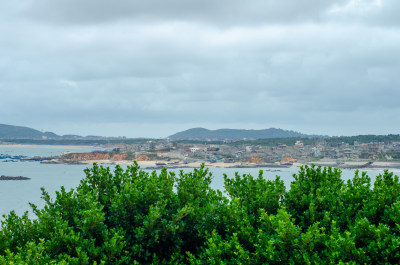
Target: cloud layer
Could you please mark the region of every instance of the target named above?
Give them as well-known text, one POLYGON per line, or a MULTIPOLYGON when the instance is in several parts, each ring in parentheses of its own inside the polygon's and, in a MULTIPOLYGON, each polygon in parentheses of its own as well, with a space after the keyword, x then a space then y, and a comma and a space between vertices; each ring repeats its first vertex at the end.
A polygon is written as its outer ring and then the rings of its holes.
POLYGON ((262 128, 277 127, 309 133, 338 135, 399 133, 400 116, 398 100, 400 96, 398 73, 400 66, 399 1, 392 0, 312 1, 203 1, 173 0, 127 1, 25 0, 0 3, 0 31, 2 38, 0 45, 0 103, 2 107, 2 123, 30 126, 63 134, 72 133, 83 134, 163 137, 182 129, 201 126, 211 128, 262 128))

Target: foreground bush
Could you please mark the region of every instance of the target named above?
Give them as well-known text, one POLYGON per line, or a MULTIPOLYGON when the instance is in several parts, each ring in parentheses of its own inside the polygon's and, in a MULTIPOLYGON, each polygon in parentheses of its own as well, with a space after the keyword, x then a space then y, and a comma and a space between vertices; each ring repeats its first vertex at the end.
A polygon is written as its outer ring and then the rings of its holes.
POLYGON ((62 187, 53 200, 46 191, 42 191, 46 205, 42 210, 31 204, 37 218, 32 220, 25 213, 21 218, 12 211, 2 222, 0 233, 0 264, 400 264, 400 183, 398 177, 386 171, 377 177, 374 185, 365 173, 355 175, 353 179, 345 182, 341 179, 341 171, 337 169, 302 166, 288 192, 279 177, 272 181, 263 179, 262 172, 256 178, 246 175, 229 178, 225 175, 225 195, 209 186, 213 177, 204 166, 189 173, 180 172, 179 177, 165 169, 159 174, 143 172, 136 163, 124 170, 117 166, 114 171, 94 164, 92 168, 85 170, 86 176, 75 190, 67 191, 62 187))

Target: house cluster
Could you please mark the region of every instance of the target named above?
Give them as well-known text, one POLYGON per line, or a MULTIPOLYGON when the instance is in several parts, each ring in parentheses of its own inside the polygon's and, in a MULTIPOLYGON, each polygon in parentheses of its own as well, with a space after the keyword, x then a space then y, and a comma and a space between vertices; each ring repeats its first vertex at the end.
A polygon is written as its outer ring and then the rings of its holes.
POLYGON ((347 143, 321 143, 311 147, 310 156, 314 157, 336 159, 342 158, 343 159, 350 159, 355 160, 360 159, 377 160, 382 159, 386 160, 390 160, 398 157, 392 157, 393 155, 400 151, 400 142, 389 142, 391 143, 380 142, 360 143, 356 141, 351 145, 347 143))
POLYGON ((122 151, 131 153, 133 157, 137 157, 141 155, 145 155, 151 159, 166 159, 164 160, 176 159, 186 161, 205 161, 242 162, 250 161, 253 158, 261 158, 265 163, 286 162, 286 160, 304 162, 312 161, 322 159, 357 160, 364 159, 371 160, 386 159, 384 160, 398 159, 397 155, 400 155, 400 142, 393 142, 389 143, 379 142, 364 143, 354 142, 353 144, 343 143, 334 143, 321 140, 313 144, 306 145, 300 140, 296 141, 294 145, 278 144, 274 146, 250 145, 235 145, 234 143, 210 144, 206 142, 193 144, 189 143, 176 142, 165 140, 156 140, 154 141, 148 141, 135 144, 124 145, 119 147, 122 151))

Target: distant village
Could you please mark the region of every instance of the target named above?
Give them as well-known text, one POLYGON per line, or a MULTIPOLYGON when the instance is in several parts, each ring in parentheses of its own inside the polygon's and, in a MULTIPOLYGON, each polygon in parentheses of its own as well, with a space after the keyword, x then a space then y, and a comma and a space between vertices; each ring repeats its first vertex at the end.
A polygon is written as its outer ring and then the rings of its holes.
MULTIPOLYGON (((361 141, 353 141, 351 137, 339 138, 290 138, 251 140, 184 140, 158 139, 123 139, 67 140, 46 140, 38 144, 58 144, 62 143, 72 145, 76 144, 81 145, 95 146, 97 151, 86 153, 75 153, 67 152, 57 157, 34 157, 12 156, 5 154, 0 154, 0 158, 3 162, 30 161, 39 161, 43 163, 59 163, 74 164, 98 162, 103 163, 127 163, 136 160, 142 164, 173 167, 183 166, 194 167, 204 163, 208 166, 225 167, 280 167, 305 164, 311 164, 347 168, 351 167, 356 168, 370 167, 383 168, 400 168, 400 137, 396 135, 386 136, 358 136, 353 138, 361 141), (380 139, 385 141, 377 141, 369 139, 380 139)), ((14 144, 6 141, 2 144, 14 144)))
POLYGON ((273 146, 251 145, 247 144, 237 145, 230 143, 217 144, 205 142, 199 143, 187 143, 176 141, 171 141, 167 140, 147 141, 135 144, 121 144, 114 146, 114 152, 127 153, 132 157, 138 160, 177 160, 191 162, 199 161, 232 163, 235 162, 244 162, 260 164, 264 163, 291 164, 296 162, 300 163, 334 161, 338 162, 357 161, 394 161, 400 159, 400 142, 377 142, 361 143, 356 141, 352 144, 344 143, 335 143, 327 142, 323 139, 319 140, 313 144, 305 145, 301 139, 296 141, 294 145, 280 144, 273 146))
POLYGON ((249 164, 256 165, 279 165, 308 164, 331 165, 338 166, 351 163, 368 164, 380 162, 400 164, 400 135, 391 134, 385 135, 334 136, 308 135, 280 129, 250 130, 229 129, 209 130, 202 128, 194 128, 175 134, 163 139, 154 139, 115 137, 110 137, 66 135, 60 136, 50 132, 43 133, 32 128, 0 124, 0 144, 64 145, 94 146, 97 152, 83 153, 72 153, 68 152, 58 157, 35 157, 12 156, 5 154, 0 154, 0 159, 4 162, 29 161, 37 161, 53 163, 74 163, 100 161, 111 163, 119 161, 161 161, 166 164, 215 163, 224 164, 235 163, 235 165, 249 164))

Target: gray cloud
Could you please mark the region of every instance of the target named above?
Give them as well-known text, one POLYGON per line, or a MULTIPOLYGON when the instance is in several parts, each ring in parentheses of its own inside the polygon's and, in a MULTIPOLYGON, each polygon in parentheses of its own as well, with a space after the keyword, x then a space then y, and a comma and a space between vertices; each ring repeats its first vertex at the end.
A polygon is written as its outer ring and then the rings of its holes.
POLYGON ((119 0, 115 1, 101 0, 90 0, 86 1, 68 0, 53 1, 49 0, 31 1, 23 13, 30 17, 44 21, 49 21, 62 24, 82 24, 105 23, 111 21, 127 19, 137 21, 157 22, 166 20, 179 21, 195 21, 228 26, 229 25, 236 25, 266 23, 284 23, 302 21, 308 21, 317 19, 326 11, 333 6, 342 4, 346 2, 345 0, 326 1, 312 0, 301 0, 295 1, 283 0, 279 1, 267 0, 256 0, 249 2, 237 0, 204 1, 184 0, 161 1, 157 0, 140 1, 134 0, 119 0))
POLYGON ((400 11, 400 2, 395 0, 353 0, 341 5, 336 5, 327 12, 326 16, 333 21, 340 21, 344 23, 359 23, 366 24, 372 26, 381 26, 398 27, 400 24, 400 19, 398 15, 400 11))
POLYGON ((398 103, 400 82, 397 77, 400 66, 400 34, 394 13, 400 6, 394 0, 320 1, 254 1, 250 4, 239 1, 198 2, 190 1, 69 1, 29 1, 0 3, 0 31, 2 38, 0 45, 0 103, 2 107, 2 123, 26 125, 59 133, 141 136, 166 136, 178 130, 196 126, 203 126, 215 129, 223 127, 244 128, 259 128, 278 127, 312 133, 335 135, 370 133, 398 133, 400 117, 398 103))

